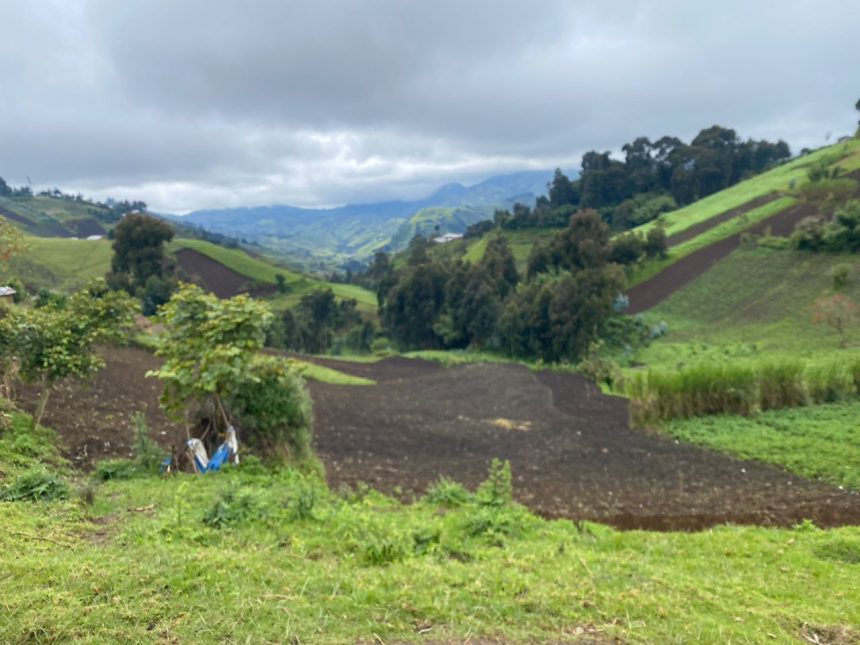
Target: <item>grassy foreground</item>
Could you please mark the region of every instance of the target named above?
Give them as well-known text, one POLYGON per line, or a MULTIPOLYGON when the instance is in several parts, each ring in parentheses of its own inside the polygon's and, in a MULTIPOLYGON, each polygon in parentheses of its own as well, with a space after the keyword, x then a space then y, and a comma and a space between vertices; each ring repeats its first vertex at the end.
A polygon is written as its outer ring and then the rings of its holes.
MULTIPOLYGON (((442 482, 425 498, 408 506, 368 490, 331 493, 315 475, 288 468, 268 470, 251 459, 237 469, 204 476, 145 477, 97 484, 94 491, 79 480, 66 500, 0 503, 0 582, 0 631, 7 642, 295 642, 299 643, 444 642, 486 638, 509 642, 571 642, 617 638, 635 642, 794 642, 803 637, 826 639, 838 634, 848 643, 860 636, 860 587, 855 583, 860 554, 860 527, 823 531, 807 524, 793 529, 722 527, 699 533, 619 532, 600 525, 540 520, 508 500, 505 478, 497 473, 476 495, 442 482)), ((25 439, 26 417, 18 416, 9 441, 0 438, 0 460, 20 462, 0 478, 0 492, 36 461, 52 461, 51 432, 25 439)))

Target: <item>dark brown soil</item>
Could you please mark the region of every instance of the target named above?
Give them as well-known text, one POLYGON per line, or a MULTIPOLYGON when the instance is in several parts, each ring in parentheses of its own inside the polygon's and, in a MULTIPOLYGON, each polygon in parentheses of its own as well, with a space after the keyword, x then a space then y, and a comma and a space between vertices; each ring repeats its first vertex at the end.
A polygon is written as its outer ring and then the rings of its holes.
POLYGON ((177 262, 181 269, 190 276, 199 278, 204 288, 210 292, 221 298, 229 298, 242 293, 246 293, 256 296, 270 295, 276 291, 276 286, 251 287, 249 278, 231 269, 211 258, 195 250, 186 248, 175 252, 177 262))
POLYGON ((353 485, 359 482, 406 497, 422 494, 441 474, 473 488, 485 478, 492 457, 511 461, 516 497, 543 516, 598 520, 624 528, 668 529, 696 529, 725 522, 788 526, 808 517, 823 526, 860 523, 860 495, 843 492, 824 484, 809 481, 756 462, 744 462, 644 431, 628 429, 627 400, 603 395, 593 383, 573 374, 549 372, 534 373, 521 366, 490 364, 445 369, 425 363, 416 364, 411 372, 405 358, 370 364, 324 362, 329 366, 376 379, 381 384, 372 387, 311 384, 316 416, 316 449, 326 465, 331 486, 353 485))
POLYGON ((40 236, 59 237, 68 238, 74 235, 59 223, 54 221, 48 222, 39 222, 38 224, 4 207, 0 206, 0 215, 11 221, 22 224, 26 230, 40 236))
MULTIPOLYGON (((748 228, 742 233, 738 233, 694 252, 674 263, 655 276, 631 288, 628 292, 630 303, 627 313, 637 314, 656 306, 675 292, 701 275, 717 262, 727 256, 740 246, 743 233, 759 234, 767 232, 774 236, 783 237, 790 236, 799 222, 806 217, 818 215, 819 209, 815 203, 800 202, 748 228)), ((734 215, 748 210, 754 201, 735 209, 734 215)), ((845 176, 855 179, 860 179, 860 171, 855 171, 845 176)), ((761 198, 766 203, 774 198, 772 194, 761 198)), ((727 220, 729 211, 715 219, 727 220)), ((859 189, 855 196, 860 197, 859 189)), ((678 235, 685 235, 686 230, 678 235)), ((708 230, 709 226, 701 230, 708 230)))
MULTIPOLYGON (((112 347, 99 351, 106 361, 106 367, 95 374, 89 384, 72 381, 61 383, 51 395, 42 423, 57 430, 64 446, 64 454, 77 467, 88 469, 97 461, 107 458, 129 457, 134 440, 134 426, 132 415, 140 410, 146 414, 151 438, 166 449, 184 444, 186 438, 184 429, 168 420, 157 405, 162 386, 156 378, 146 378, 146 372, 159 366, 162 362, 146 350, 130 347, 112 347)), ((41 388, 29 386, 18 388, 20 405, 30 412, 34 409, 41 388)))
POLYGON ((97 220, 89 218, 90 219, 83 219, 67 221, 66 225, 73 230, 78 237, 88 237, 94 235, 105 235, 108 233, 97 220))
MULTIPOLYGON (((408 499, 421 494, 442 475, 474 488, 485 478, 492 457, 510 460, 516 498, 542 516, 597 520, 620 527, 666 530, 697 529, 725 522, 788 526, 807 517, 822 526, 860 523, 860 496, 807 480, 755 462, 743 462, 644 431, 628 429, 627 401, 602 394, 594 384, 576 375, 551 372, 534 373, 521 366, 498 364, 471 365, 449 369, 427 362, 396 358, 370 364, 318 361, 347 372, 376 379, 376 386, 341 386, 311 383, 315 414, 315 446, 334 488, 361 482, 408 499)), ((167 420, 158 408, 159 382, 144 375, 160 363, 147 351, 135 348, 103 349, 107 365, 90 384, 64 383, 52 397, 43 422, 59 431, 68 458, 84 470, 100 459, 129 456, 134 436, 132 414, 140 409, 146 414, 152 437, 166 449, 184 444, 185 429, 167 420)), ((19 390, 20 405, 32 409, 39 392, 32 387, 19 390)))

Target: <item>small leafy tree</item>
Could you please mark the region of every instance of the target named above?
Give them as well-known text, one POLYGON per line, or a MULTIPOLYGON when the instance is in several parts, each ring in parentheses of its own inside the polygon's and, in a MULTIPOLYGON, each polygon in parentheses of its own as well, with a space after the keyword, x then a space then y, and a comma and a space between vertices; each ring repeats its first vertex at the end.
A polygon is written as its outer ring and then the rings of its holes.
POLYGON ((860 316, 860 305, 844 295, 838 294, 833 296, 819 299, 814 303, 812 323, 816 325, 823 324, 834 330, 840 337, 840 346, 845 347, 848 343, 848 332, 857 323, 860 316))
POLYGON ((207 430, 222 428, 234 422, 245 430, 273 441, 283 437, 299 452, 309 447, 310 403, 302 383, 282 360, 258 354, 273 316, 267 305, 242 294, 226 301, 206 293, 196 285, 183 284, 169 302, 160 309, 158 319, 166 327, 156 354, 166 359, 162 367, 147 374, 162 379, 165 387, 160 402, 167 411, 178 416, 191 404, 209 412, 213 423, 207 430))
POLYGON ((71 296, 64 307, 52 306, 31 309, 17 308, 1 321, 0 335, 3 339, 0 349, 6 363, 16 362, 22 381, 33 383, 40 382, 43 386, 42 394, 33 415, 33 428, 40 423, 50 396, 57 382, 69 377, 83 379, 103 366, 103 360, 94 351, 98 343, 117 339, 133 320, 135 304, 125 293, 109 291, 103 280, 96 280, 87 288, 71 296))

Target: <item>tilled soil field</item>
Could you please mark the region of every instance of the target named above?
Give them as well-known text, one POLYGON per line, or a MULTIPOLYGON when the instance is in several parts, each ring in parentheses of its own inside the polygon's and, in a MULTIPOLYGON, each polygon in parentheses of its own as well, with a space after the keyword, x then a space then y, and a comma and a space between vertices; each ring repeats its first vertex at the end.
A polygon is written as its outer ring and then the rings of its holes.
POLYGON ((860 524, 860 496, 819 483, 812 482, 756 462, 744 462, 641 430, 629 430, 627 400, 603 395, 594 384, 577 375, 551 372, 535 373, 517 365, 483 364, 446 369, 424 362, 391 359, 374 364, 357 364, 325 360, 325 364, 353 374, 377 379, 378 386, 341 386, 311 383, 316 419, 316 444, 333 486, 352 485, 364 481, 380 489, 407 497, 420 494, 441 475, 474 487, 484 479, 492 457, 510 460, 518 500, 544 516, 599 520, 624 528, 668 529, 695 529, 726 522, 787 526, 809 517, 819 525, 860 524))
MULTIPOLYGON (((739 247, 743 233, 761 234, 768 230, 773 236, 786 237, 791 235, 796 225, 805 217, 814 216, 819 212, 816 204, 800 202, 748 228, 742 233, 738 233, 694 252, 686 256, 668 267, 655 276, 635 286, 628 291, 630 302, 627 314, 637 314, 656 306, 675 292, 704 273, 717 262, 739 247)), ((722 222, 767 203, 778 197, 775 192, 738 207, 669 238, 668 242, 672 245, 688 240, 722 222)), ((846 176, 860 181, 860 171, 854 171, 846 176)), ((860 191, 854 196, 860 198, 860 191)))
MULTIPOLYGON (((697 529, 725 522, 788 526, 808 517, 821 526, 860 523, 860 496, 753 462, 743 462, 641 430, 629 430, 626 400, 603 395, 594 384, 574 374, 530 371, 518 365, 482 364, 446 369, 434 363, 393 357, 373 364, 311 359, 349 373, 377 380, 375 386, 340 386, 311 382, 315 413, 315 446, 334 488, 365 483, 408 500, 421 494, 442 475, 474 488, 485 478, 492 457, 510 460, 517 499, 542 516, 597 520, 624 528, 697 529)), ((144 410, 154 439, 167 449, 184 444, 186 430, 165 418, 157 404, 161 384, 144 376, 159 360, 138 347, 103 349, 107 365, 88 386, 72 383, 61 386, 50 401, 44 422, 59 431, 69 459, 84 470, 100 459, 129 455, 133 440, 132 413, 144 410)), ((36 387, 19 390, 23 406, 32 406, 38 394, 36 387)))
POLYGON ((207 256, 193 249, 184 248, 177 251, 175 255, 177 262, 181 269, 189 275, 198 277, 206 290, 221 298, 229 298, 242 293, 246 293, 256 296, 270 295, 276 291, 275 286, 269 286, 249 288, 250 279, 207 256))
MULTIPOLYGON (((159 407, 158 400, 162 387, 157 379, 144 376, 148 370, 157 369, 161 361, 146 350, 132 347, 113 347, 103 349, 99 352, 106 361, 106 367, 95 374, 89 384, 70 380, 59 384, 50 397, 42 423, 57 430, 61 437, 65 455, 73 465, 88 470, 97 460, 130 456, 134 439, 134 425, 132 417, 138 410, 145 413, 151 437, 166 450, 183 445, 186 438, 184 428, 169 421, 159 407)), ((18 398, 23 407, 30 412, 34 409, 40 390, 35 386, 18 386, 18 398)))

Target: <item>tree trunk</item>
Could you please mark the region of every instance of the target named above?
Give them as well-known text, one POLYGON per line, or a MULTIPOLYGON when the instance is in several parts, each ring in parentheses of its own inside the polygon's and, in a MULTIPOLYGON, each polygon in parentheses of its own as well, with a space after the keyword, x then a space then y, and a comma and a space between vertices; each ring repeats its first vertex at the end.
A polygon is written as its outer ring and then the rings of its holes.
POLYGON ((38 401, 36 409, 32 418, 32 428, 34 431, 40 423, 49 399, 53 385, 46 383, 38 401))

